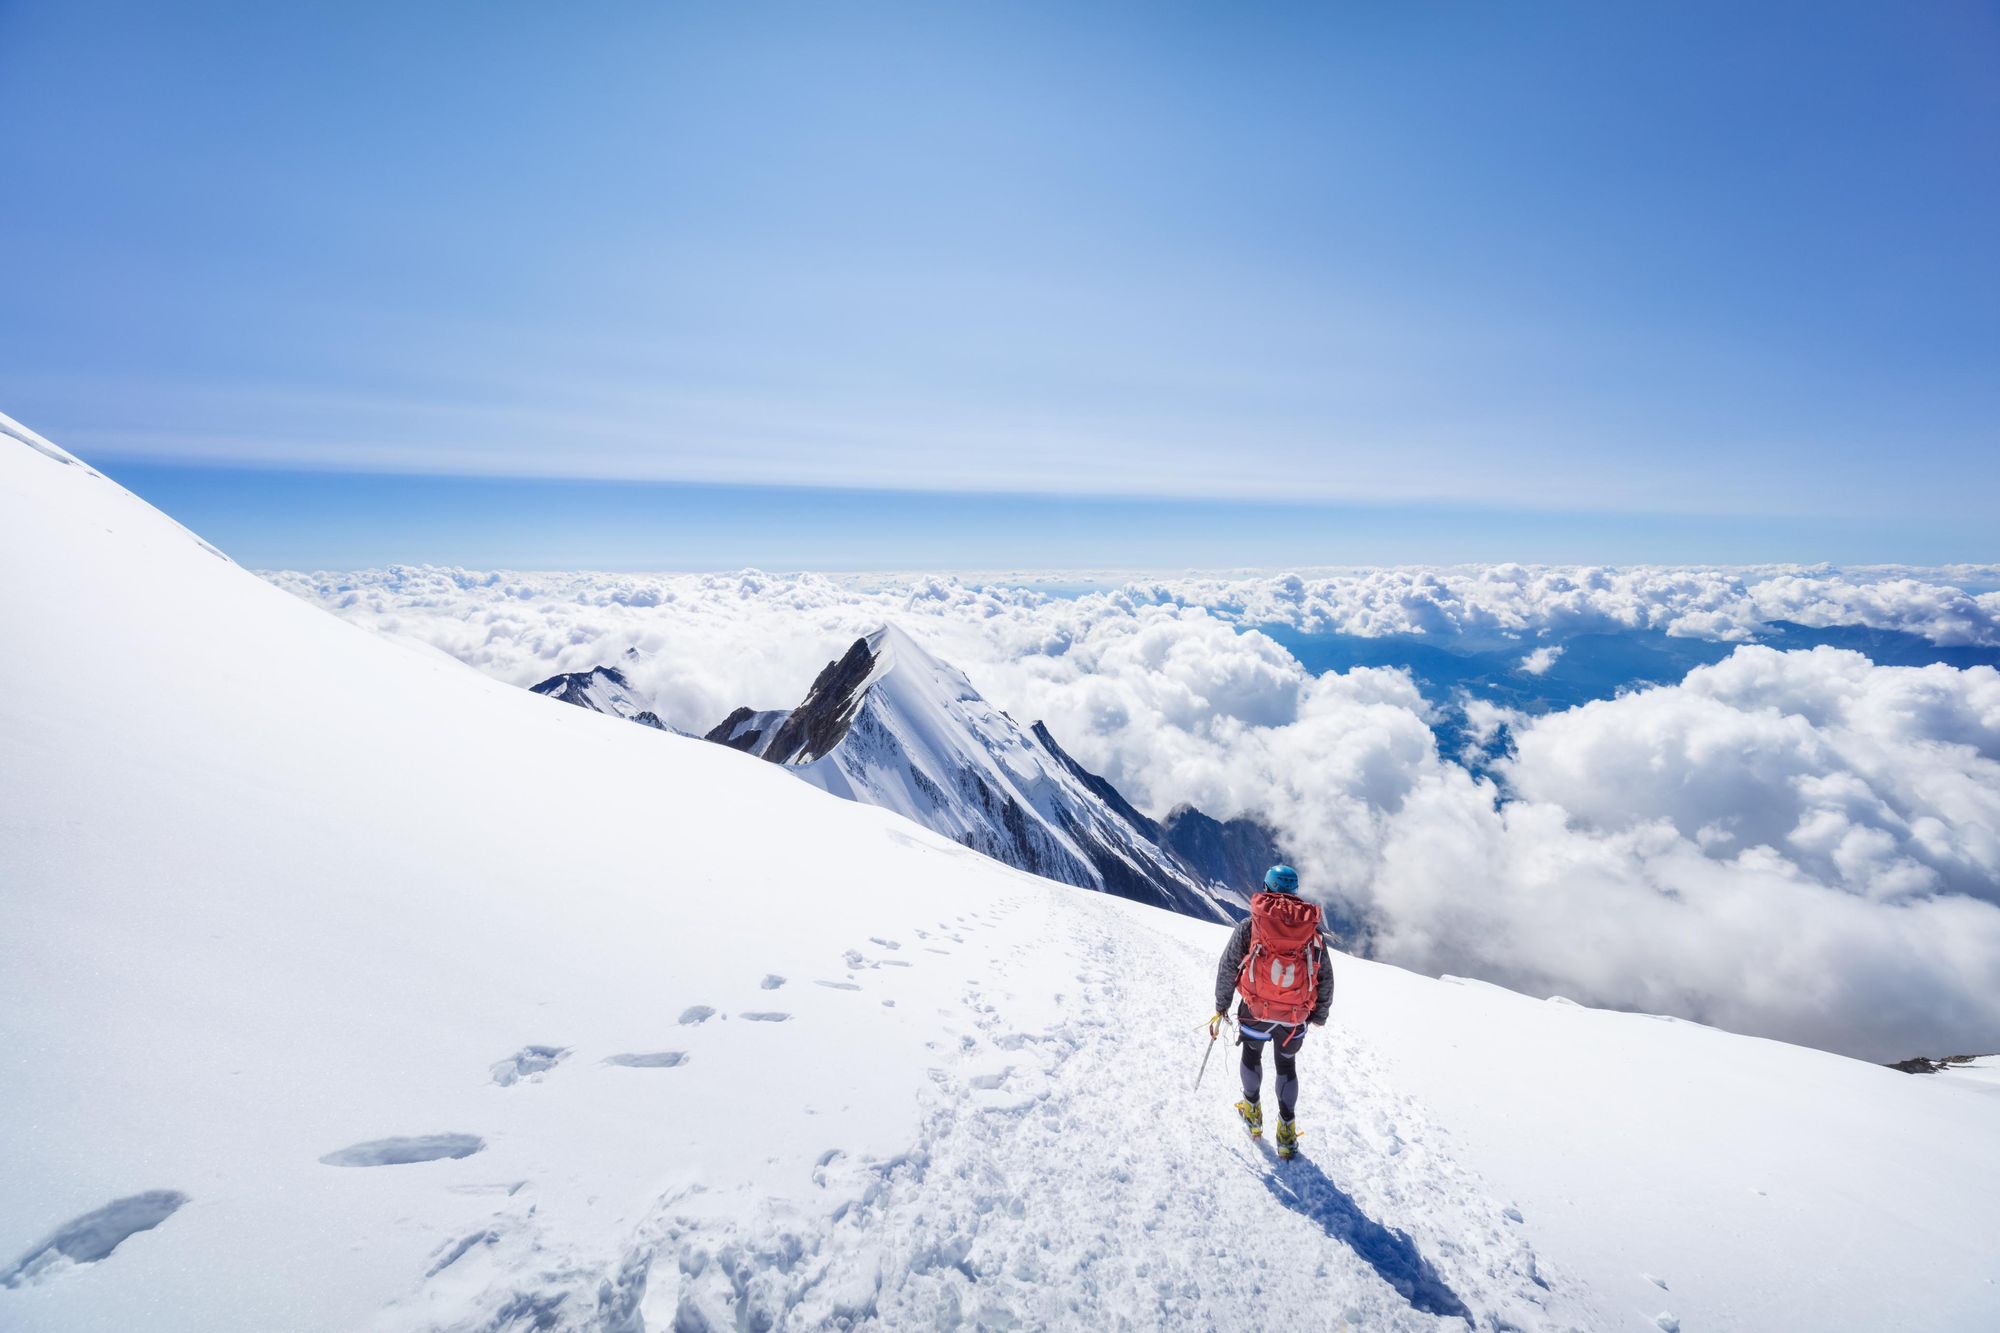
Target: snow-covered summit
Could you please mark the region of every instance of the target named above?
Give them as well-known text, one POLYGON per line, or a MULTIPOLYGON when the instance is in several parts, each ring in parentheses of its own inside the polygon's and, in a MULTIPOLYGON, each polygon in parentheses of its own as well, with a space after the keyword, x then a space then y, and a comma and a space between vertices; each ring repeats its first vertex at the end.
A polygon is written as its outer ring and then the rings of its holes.
MULTIPOLYGON (((983 699, 963 672, 926 651, 900 628, 885 624, 826 665, 796 708, 760 711, 741 706, 706 734, 706 739, 768 760, 839 796, 898 811, 922 825, 1017 868, 1209 919, 1227 919, 1242 907, 1249 886, 1277 856, 1269 834, 1246 819, 1223 825, 1191 810, 1176 811, 1165 826, 1136 810, 1111 784, 1073 760, 1040 721, 1025 731, 983 699), (1244 847, 1261 849, 1265 859, 1253 868, 1243 858, 1244 847)), ((549 678, 531 687, 534 693, 670 731, 620 668, 602 666, 549 678)))
POLYGON ((625 719, 661 730, 671 730, 632 688, 626 676, 617 667, 597 666, 588 671, 560 674, 544 680, 531 687, 531 692, 593 711, 625 719))
POLYGON ((769 740, 745 746, 835 795, 898 812, 954 841, 1034 874, 1212 920, 1230 919, 1246 900, 1240 888, 1207 881, 1160 842, 1160 830, 1105 783, 1066 755, 1041 723, 1025 729, 983 697, 963 672, 930 653, 893 623, 859 640, 821 672, 800 705, 783 714, 759 715, 739 709, 710 736, 723 742, 768 730, 769 740))

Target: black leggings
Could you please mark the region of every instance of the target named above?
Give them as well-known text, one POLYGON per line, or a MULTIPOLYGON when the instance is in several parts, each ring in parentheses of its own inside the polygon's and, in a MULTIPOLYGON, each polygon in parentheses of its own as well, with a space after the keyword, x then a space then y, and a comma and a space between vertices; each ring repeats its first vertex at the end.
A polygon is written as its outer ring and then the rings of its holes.
POLYGON ((1269 1030, 1272 1035, 1268 1040, 1258 1040, 1246 1035, 1241 1036, 1242 1053, 1240 1069, 1241 1081, 1246 1100, 1255 1103, 1259 1102, 1263 1073, 1263 1050, 1266 1045, 1273 1046, 1280 1118, 1290 1121, 1293 1117, 1298 1087, 1295 1059, 1305 1037, 1306 1027, 1258 1023, 1255 1027, 1269 1030))

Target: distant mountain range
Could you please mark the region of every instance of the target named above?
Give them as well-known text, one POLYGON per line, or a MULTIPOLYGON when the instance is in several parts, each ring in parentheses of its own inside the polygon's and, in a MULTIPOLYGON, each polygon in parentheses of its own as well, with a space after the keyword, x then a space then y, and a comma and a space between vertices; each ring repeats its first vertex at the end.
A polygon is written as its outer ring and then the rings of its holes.
MULTIPOLYGON (((855 643, 817 675, 799 706, 778 710, 737 709, 707 734, 707 740, 763 758, 838 796, 896 811, 946 837, 1027 872, 1206 919, 1235 920, 1267 866, 1283 858, 1272 831, 1249 819, 1218 820, 1187 806, 1156 822, 1136 809, 1109 781, 1078 764, 1040 721, 1025 728, 982 697, 962 672, 928 653, 898 628, 888 625, 855 643)), ((617 668, 601 667, 551 678, 532 688, 554 699, 657 727, 663 725, 617 668)))

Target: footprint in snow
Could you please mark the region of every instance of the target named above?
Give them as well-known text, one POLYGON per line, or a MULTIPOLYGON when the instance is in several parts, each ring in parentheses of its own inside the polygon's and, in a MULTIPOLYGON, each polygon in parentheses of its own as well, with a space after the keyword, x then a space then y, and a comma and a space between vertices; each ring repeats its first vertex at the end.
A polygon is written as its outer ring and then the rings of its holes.
POLYGON ((395 1137, 363 1142, 324 1155, 318 1159, 323 1164, 339 1167, 367 1167, 421 1163, 445 1159, 460 1159, 481 1151, 486 1145, 482 1138, 469 1134, 451 1133, 430 1135, 395 1137))
POLYGON ((435 1277, 471 1253, 476 1245, 498 1245, 500 1238, 498 1231, 475 1231, 452 1241, 448 1241, 433 1251, 436 1257, 428 1269, 424 1269, 424 1277, 435 1277))
POLYGON ((616 1066, 636 1068, 674 1068, 686 1063, 689 1057, 684 1051, 660 1051, 656 1052, 614 1054, 605 1058, 604 1063, 616 1066))
POLYGON ((500 1243, 500 1233, 489 1229, 468 1234, 435 1250, 437 1257, 426 1272, 426 1277, 434 1277, 463 1257, 474 1248, 481 1245, 491 1246, 500 1243))
POLYGON ((778 1022, 789 1021, 792 1016, 788 1012, 772 1011, 755 1011, 743 1013, 739 1016, 748 1021, 757 1022, 778 1022))
POLYGON ((786 978, 776 974, 767 974, 759 984, 761 989, 770 990, 775 990, 786 984, 786 978))
POLYGON ((880 937, 870 937, 870 942, 882 947, 893 950, 897 950, 901 948, 900 942, 880 937))
POLYGON ((500 1196, 511 1197, 527 1187, 530 1182, 526 1180, 454 1184, 447 1187, 451 1193, 479 1196, 500 1196))
POLYGON ((972 1088, 983 1090, 994 1090, 1003 1086, 1012 1073, 1012 1065, 998 1072, 973 1076, 967 1081, 972 1088))
POLYGON ((859 984, 845 981, 825 980, 816 980, 815 984, 828 988, 852 991, 858 991, 862 989, 859 984))
POLYGON ((510 1056, 490 1066, 491 1082, 502 1087, 511 1086, 518 1082, 539 1082, 542 1074, 551 1069, 569 1054, 569 1048, 540 1045, 529 1045, 510 1056))
POLYGON ((74 1218, 32 1246, 8 1268, 0 1272, 0 1288, 14 1288, 37 1283, 68 1268, 102 1261, 133 1235, 157 1227, 190 1200, 186 1194, 171 1190, 155 1190, 119 1199, 74 1218))
POLYGON ((705 1005, 694 1005, 683 1011, 678 1020, 679 1025, 697 1025, 704 1022, 715 1015, 717 1011, 713 1007, 705 1005))
POLYGON ((852 970, 865 968, 868 964, 866 958, 858 950, 850 949, 843 954, 843 961, 848 968, 852 970))

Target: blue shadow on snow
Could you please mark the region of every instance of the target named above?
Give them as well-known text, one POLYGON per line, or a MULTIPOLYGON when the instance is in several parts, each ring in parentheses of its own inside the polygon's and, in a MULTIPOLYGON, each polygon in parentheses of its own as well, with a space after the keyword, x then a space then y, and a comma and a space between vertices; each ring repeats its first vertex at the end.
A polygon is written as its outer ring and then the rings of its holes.
POLYGON ((1310 1160, 1300 1156, 1262 1174, 1266 1189, 1279 1201, 1321 1227, 1330 1237, 1347 1245, 1418 1311, 1442 1318, 1461 1318, 1472 1324, 1472 1312, 1446 1284, 1405 1233, 1385 1227, 1366 1216, 1352 1198, 1310 1160))

